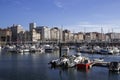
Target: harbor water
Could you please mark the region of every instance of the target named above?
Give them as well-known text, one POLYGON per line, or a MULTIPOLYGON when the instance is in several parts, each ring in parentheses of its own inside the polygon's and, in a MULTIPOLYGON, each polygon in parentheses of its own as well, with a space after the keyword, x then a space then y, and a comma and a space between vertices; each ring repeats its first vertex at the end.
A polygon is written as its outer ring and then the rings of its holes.
MULTIPOLYGON (((48 62, 51 60, 59 58, 59 51, 55 51, 52 53, 46 53, 42 54, 36 53, 26 53, 22 54, 8 53, 1 53, 0 58, 0 80, 120 80, 120 73, 115 73, 109 72, 108 68, 104 67, 93 67, 88 71, 81 70, 77 70, 76 68, 63 69, 59 68, 51 68, 49 64, 48 66, 48 62)), ((81 54, 92 59, 97 58, 104 58, 104 60, 109 62, 110 61, 120 61, 120 56, 118 55, 109 55, 91 54, 83 53, 81 54)), ((77 53, 73 50, 70 50, 69 56, 70 55, 77 53)))

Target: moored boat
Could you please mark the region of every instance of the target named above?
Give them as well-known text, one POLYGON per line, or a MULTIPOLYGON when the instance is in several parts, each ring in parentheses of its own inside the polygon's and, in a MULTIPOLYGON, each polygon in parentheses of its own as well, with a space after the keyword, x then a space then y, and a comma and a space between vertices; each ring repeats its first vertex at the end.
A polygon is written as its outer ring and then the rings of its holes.
POLYGON ((53 48, 51 45, 44 45, 44 51, 47 53, 52 53, 54 49, 53 48))
POLYGON ((87 58, 85 58, 81 61, 83 62, 81 62, 76 65, 77 69, 87 70, 91 68, 91 63, 89 59, 87 58))
POLYGON ((76 55, 66 56, 64 55, 58 59, 50 61, 49 64, 50 62, 51 66, 56 67, 67 67, 65 68, 73 67, 77 64, 82 60, 82 56, 79 54, 74 54, 76 55))
POLYGON ((65 46, 61 48, 61 51, 64 53, 68 53, 69 51, 69 47, 67 46, 65 46))
POLYGON ((120 50, 116 47, 113 48, 113 53, 115 54, 120 52, 120 50))
POLYGON ((48 63, 51 64, 52 67, 61 67, 68 68, 78 66, 78 68, 80 64, 83 64, 83 62, 87 63, 87 59, 89 59, 82 56, 79 54, 74 54, 76 55, 66 56, 62 56, 61 58, 54 60, 53 60, 48 63))
POLYGON ((102 58, 98 58, 100 59, 94 59, 93 62, 103 62, 105 60, 102 58))
POLYGON ((120 71, 120 62, 110 62, 109 67, 109 71, 111 71, 116 72, 117 70, 117 72, 120 71))

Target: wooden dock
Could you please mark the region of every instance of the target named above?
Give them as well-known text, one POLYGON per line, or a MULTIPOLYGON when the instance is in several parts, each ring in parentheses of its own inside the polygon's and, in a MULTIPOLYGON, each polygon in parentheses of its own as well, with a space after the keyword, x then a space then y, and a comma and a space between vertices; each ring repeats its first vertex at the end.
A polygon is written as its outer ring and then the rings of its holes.
POLYGON ((110 62, 102 62, 104 61, 100 62, 99 61, 97 62, 98 61, 93 61, 91 64, 91 66, 95 66, 104 67, 109 67, 110 62))

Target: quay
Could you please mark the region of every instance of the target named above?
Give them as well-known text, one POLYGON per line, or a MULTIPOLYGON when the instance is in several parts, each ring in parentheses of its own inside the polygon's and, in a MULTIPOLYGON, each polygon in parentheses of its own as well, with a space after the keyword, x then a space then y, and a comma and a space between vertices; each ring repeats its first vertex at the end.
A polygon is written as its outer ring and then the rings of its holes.
POLYGON ((86 45, 93 46, 97 46, 98 45, 102 47, 109 46, 120 46, 120 42, 109 42, 105 41, 95 42, 87 42, 85 41, 81 42, 62 42, 58 44, 70 46, 76 45, 74 46, 86 45))
POLYGON ((110 62, 91 62, 93 63, 89 66, 93 66, 94 68, 94 66, 103 67, 109 67, 110 62))
POLYGON ((102 47, 105 46, 120 46, 120 41, 66 41, 68 42, 62 41, 39 41, 35 42, 28 41, 24 42, 20 43, 22 42, 12 42, 2 43, 1 41, 1 44, 38 44, 42 45, 46 44, 53 45, 68 46, 78 46, 83 45, 96 46, 98 45, 102 47))

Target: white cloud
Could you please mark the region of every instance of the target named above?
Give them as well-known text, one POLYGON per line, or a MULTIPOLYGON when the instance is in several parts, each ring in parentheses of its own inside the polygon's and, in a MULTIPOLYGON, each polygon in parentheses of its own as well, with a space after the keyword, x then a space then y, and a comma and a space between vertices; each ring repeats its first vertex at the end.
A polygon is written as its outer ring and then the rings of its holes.
POLYGON ((54 2, 55 6, 59 8, 63 8, 64 4, 64 0, 54 0, 54 2))
POLYGON ((59 8, 63 8, 63 6, 62 2, 56 1, 54 2, 57 7, 59 8))

